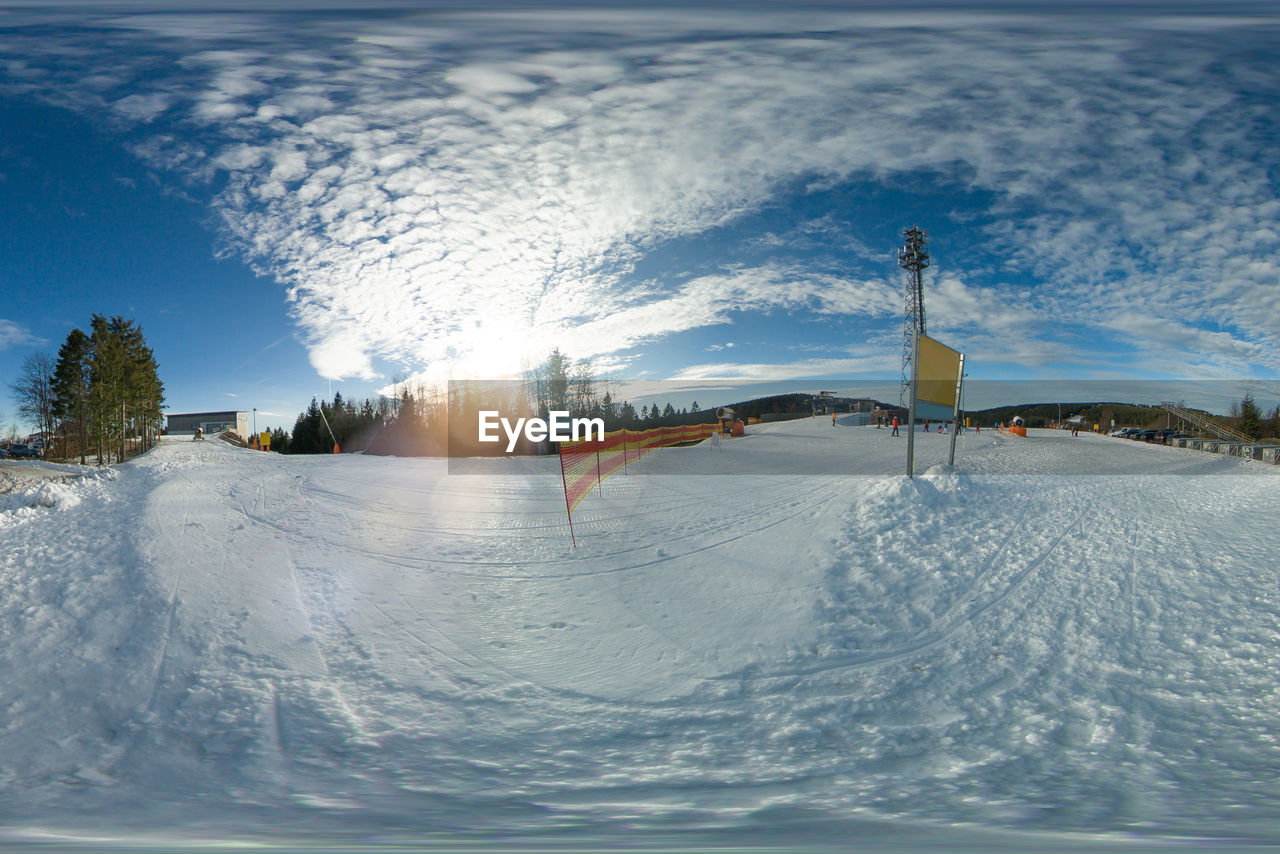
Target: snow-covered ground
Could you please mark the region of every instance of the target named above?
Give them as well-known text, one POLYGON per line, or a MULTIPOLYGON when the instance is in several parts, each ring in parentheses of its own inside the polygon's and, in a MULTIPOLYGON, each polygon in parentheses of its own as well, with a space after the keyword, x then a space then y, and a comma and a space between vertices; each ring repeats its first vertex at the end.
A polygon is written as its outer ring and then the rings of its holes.
MULTIPOLYGON (((359 457, 288 457, 177 439, 120 468, 22 488, 0 497, 0 820, 7 843, 159 846, 230 843, 653 845, 692 847, 863 843, 862 848, 1147 848, 1182 839, 1280 844, 1280 467, 1102 437, 1033 432, 1029 440, 963 435, 955 468, 903 477, 904 437, 817 419, 763 426, 722 446, 664 450, 612 478, 578 507, 572 548, 555 459, 476 463, 359 457)), ((950 436, 917 436, 921 472, 944 460, 950 436)))

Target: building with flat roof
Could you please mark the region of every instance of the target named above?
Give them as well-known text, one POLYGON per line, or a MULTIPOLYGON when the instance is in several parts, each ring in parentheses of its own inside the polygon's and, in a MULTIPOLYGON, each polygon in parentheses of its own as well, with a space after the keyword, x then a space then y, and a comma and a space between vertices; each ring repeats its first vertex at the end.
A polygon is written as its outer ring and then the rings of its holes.
POLYGON ((200 428, 206 436, 212 436, 229 430, 239 435, 242 440, 249 441, 249 413, 245 411, 223 411, 219 412, 187 413, 171 413, 166 416, 168 435, 194 435, 196 428, 200 428))

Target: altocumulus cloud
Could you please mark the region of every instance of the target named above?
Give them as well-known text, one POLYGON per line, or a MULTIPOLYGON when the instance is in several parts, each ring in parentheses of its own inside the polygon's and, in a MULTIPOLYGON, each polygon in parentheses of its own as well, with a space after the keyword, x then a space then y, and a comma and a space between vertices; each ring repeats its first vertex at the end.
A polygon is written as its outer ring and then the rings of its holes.
MULTIPOLYGON (((1274 38, 1274 22, 1117 16, 1094 22, 1032 15, 809 13, 590 10, 511 12, 494 9, 469 13, 432 11, 337 19, 321 15, 203 14, 80 17, 34 35, 12 28, 1 37, 7 88, 109 118, 148 162, 210 186, 229 245, 284 285, 316 370, 330 378, 376 376, 381 362, 487 375, 513 370, 558 344, 578 356, 608 357, 681 331, 728 321, 730 311, 794 310, 882 319, 888 340, 897 329, 896 282, 872 265, 843 277, 796 260, 747 266, 727 257, 719 270, 653 266, 669 242, 722 227, 763 207, 797 182, 892 181, 911 173, 942 174, 989 199, 981 237, 1008 262, 999 272, 951 269, 938 290, 940 327, 994 358, 1032 351, 1066 324, 1180 359, 1198 371, 1280 368, 1274 186, 1277 64, 1240 43, 1274 38)), ((874 363, 870 350, 805 361, 799 371, 874 363)), ((690 366, 686 376, 737 375, 750 366, 690 366)))

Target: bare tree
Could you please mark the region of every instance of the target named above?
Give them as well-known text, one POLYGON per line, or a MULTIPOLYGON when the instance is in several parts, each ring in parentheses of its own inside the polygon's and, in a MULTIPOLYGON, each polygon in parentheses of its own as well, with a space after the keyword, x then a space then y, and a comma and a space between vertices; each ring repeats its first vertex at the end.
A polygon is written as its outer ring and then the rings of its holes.
POLYGON ((42 433, 46 443, 53 432, 53 376, 56 363, 52 355, 46 352, 29 353, 24 359, 18 377, 10 386, 18 405, 18 414, 42 433))

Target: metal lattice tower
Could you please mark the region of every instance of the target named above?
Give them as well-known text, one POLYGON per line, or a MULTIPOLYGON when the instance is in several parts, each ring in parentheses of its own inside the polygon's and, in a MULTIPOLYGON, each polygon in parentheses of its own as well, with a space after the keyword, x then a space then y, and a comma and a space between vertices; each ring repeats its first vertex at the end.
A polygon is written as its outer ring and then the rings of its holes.
POLYGON ((903 231, 905 242, 900 248, 898 255, 899 266, 908 271, 906 290, 900 394, 900 406, 907 407, 910 386, 912 346, 916 334, 926 334, 923 292, 923 270, 929 266, 928 234, 916 225, 903 231))

